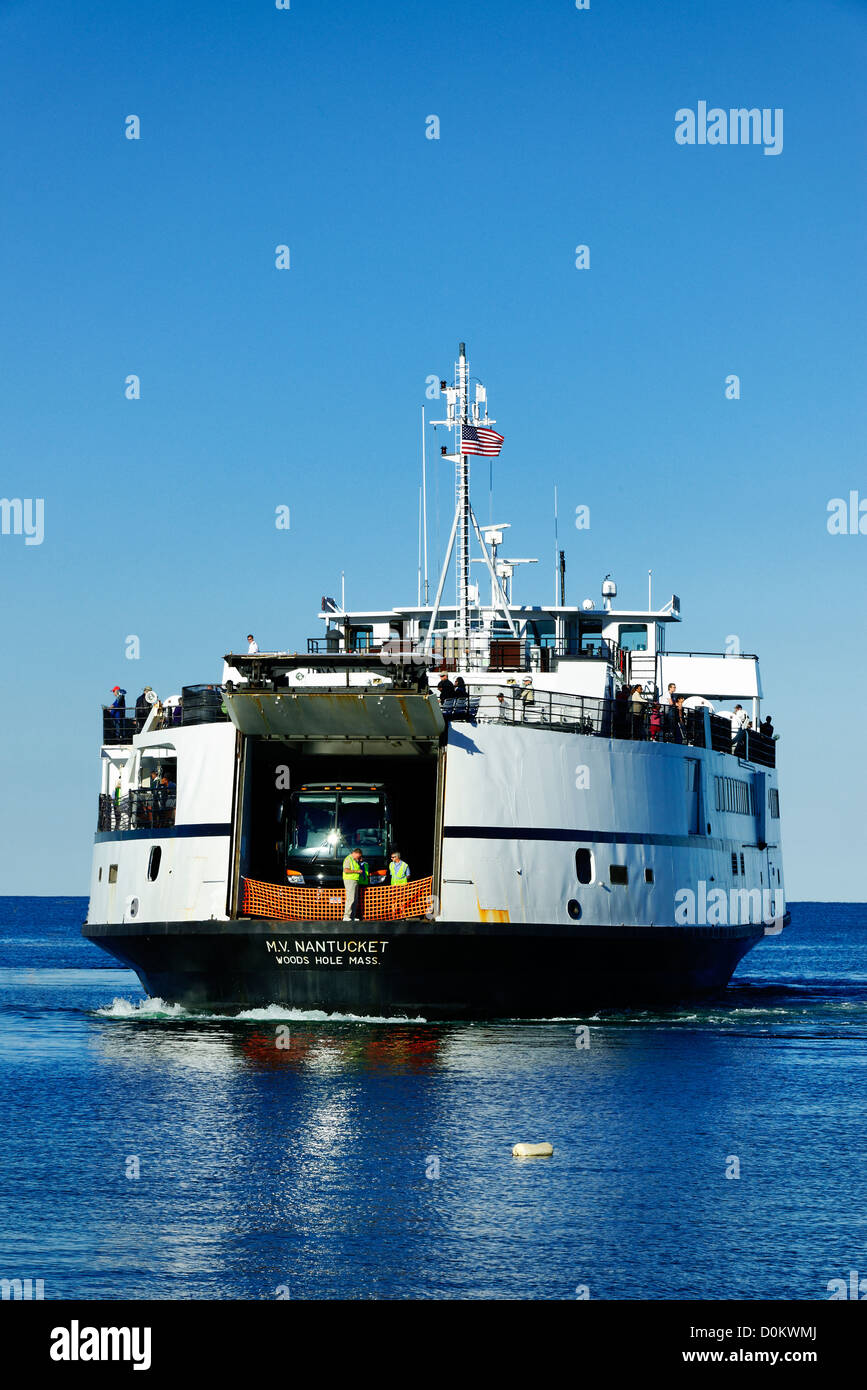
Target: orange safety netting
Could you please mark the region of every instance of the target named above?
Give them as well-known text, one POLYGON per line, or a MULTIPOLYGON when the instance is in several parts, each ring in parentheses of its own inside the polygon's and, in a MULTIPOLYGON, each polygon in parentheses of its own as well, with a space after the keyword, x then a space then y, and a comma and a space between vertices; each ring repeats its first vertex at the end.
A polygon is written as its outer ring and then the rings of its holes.
MULTIPOLYGON (((342 887, 298 887, 282 886, 244 878, 243 915, 293 921, 342 921, 345 905, 345 895, 342 887)), ((432 876, 397 885, 379 887, 369 886, 360 888, 360 920, 395 920, 423 917, 431 910, 432 876)))

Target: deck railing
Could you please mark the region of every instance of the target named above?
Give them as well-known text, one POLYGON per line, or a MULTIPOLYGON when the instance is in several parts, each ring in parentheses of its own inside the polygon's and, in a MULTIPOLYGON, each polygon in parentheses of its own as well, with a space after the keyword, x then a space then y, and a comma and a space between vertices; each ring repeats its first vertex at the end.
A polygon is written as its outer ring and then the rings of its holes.
POLYGON ((99 832, 161 829, 175 825, 176 791, 159 788, 153 790, 132 789, 127 796, 120 798, 103 794, 99 796, 97 828, 99 832))
MULTIPOLYGON (((686 744, 697 747, 706 747, 705 708, 688 707, 679 712, 670 705, 645 700, 592 698, 563 692, 551 691, 516 683, 512 685, 469 686, 467 696, 442 701, 442 712, 447 722, 462 721, 528 725, 621 739, 686 744)), ((736 755, 763 766, 775 767, 776 741, 750 729, 733 735, 730 721, 723 716, 709 715, 711 746, 714 750, 736 755)))
MULTIPOLYGON (((177 704, 159 706, 149 729, 160 732, 177 727, 195 724, 227 721, 229 717, 223 703, 222 689, 218 686, 183 687, 183 696, 177 704)), ((131 743, 133 736, 142 731, 153 707, 148 706, 147 712, 136 713, 134 706, 129 706, 124 709, 102 705, 103 743, 107 745, 123 745, 131 743)))
POLYGON ((463 644, 449 634, 436 634, 430 652, 423 643, 394 639, 383 647, 361 640, 346 648, 332 636, 327 638, 313 637, 307 639, 307 655, 319 656, 347 652, 362 655, 378 655, 385 665, 395 662, 404 666, 417 661, 420 669, 424 666, 437 671, 473 670, 478 671, 510 671, 553 670, 556 659, 562 657, 591 661, 606 661, 622 674, 625 670, 625 654, 618 644, 595 634, 557 642, 553 638, 543 637, 537 642, 531 633, 520 639, 504 632, 495 635, 472 633, 465 654, 461 655, 463 644))

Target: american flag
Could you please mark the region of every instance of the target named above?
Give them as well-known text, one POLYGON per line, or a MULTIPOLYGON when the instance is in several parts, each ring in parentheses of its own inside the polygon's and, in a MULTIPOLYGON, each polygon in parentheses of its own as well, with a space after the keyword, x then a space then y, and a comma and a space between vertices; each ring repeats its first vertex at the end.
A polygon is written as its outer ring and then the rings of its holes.
POLYGON ((461 432, 461 452, 466 455, 498 456, 502 445, 504 441, 504 437, 492 429, 466 425, 462 425, 461 432))

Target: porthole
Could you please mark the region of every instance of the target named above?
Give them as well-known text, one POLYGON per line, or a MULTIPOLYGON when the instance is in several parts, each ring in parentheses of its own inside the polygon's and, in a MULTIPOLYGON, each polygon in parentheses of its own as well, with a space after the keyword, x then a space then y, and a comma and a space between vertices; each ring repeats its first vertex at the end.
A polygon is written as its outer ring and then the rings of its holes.
POLYGON ((580 919, 582 910, 578 901, 574 899, 570 899, 567 905, 567 911, 570 917, 574 920, 580 919))
POLYGON ((147 877, 149 881, 155 881, 159 872, 162 851, 160 846, 156 845, 151 848, 149 858, 147 873, 147 877))

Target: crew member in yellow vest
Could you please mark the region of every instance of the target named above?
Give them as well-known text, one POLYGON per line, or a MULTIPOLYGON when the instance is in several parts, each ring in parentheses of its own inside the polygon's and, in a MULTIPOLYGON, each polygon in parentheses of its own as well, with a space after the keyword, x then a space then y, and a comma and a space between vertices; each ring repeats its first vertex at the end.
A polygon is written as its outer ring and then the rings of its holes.
POLYGON ((389 867, 390 883, 393 886, 408 883, 410 876, 409 866, 402 860, 399 850, 392 851, 389 867))
POLYGON ((362 851, 358 848, 354 848, 344 859, 342 868, 345 899, 344 921, 359 920, 359 888, 361 883, 363 871, 362 860, 362 851))

